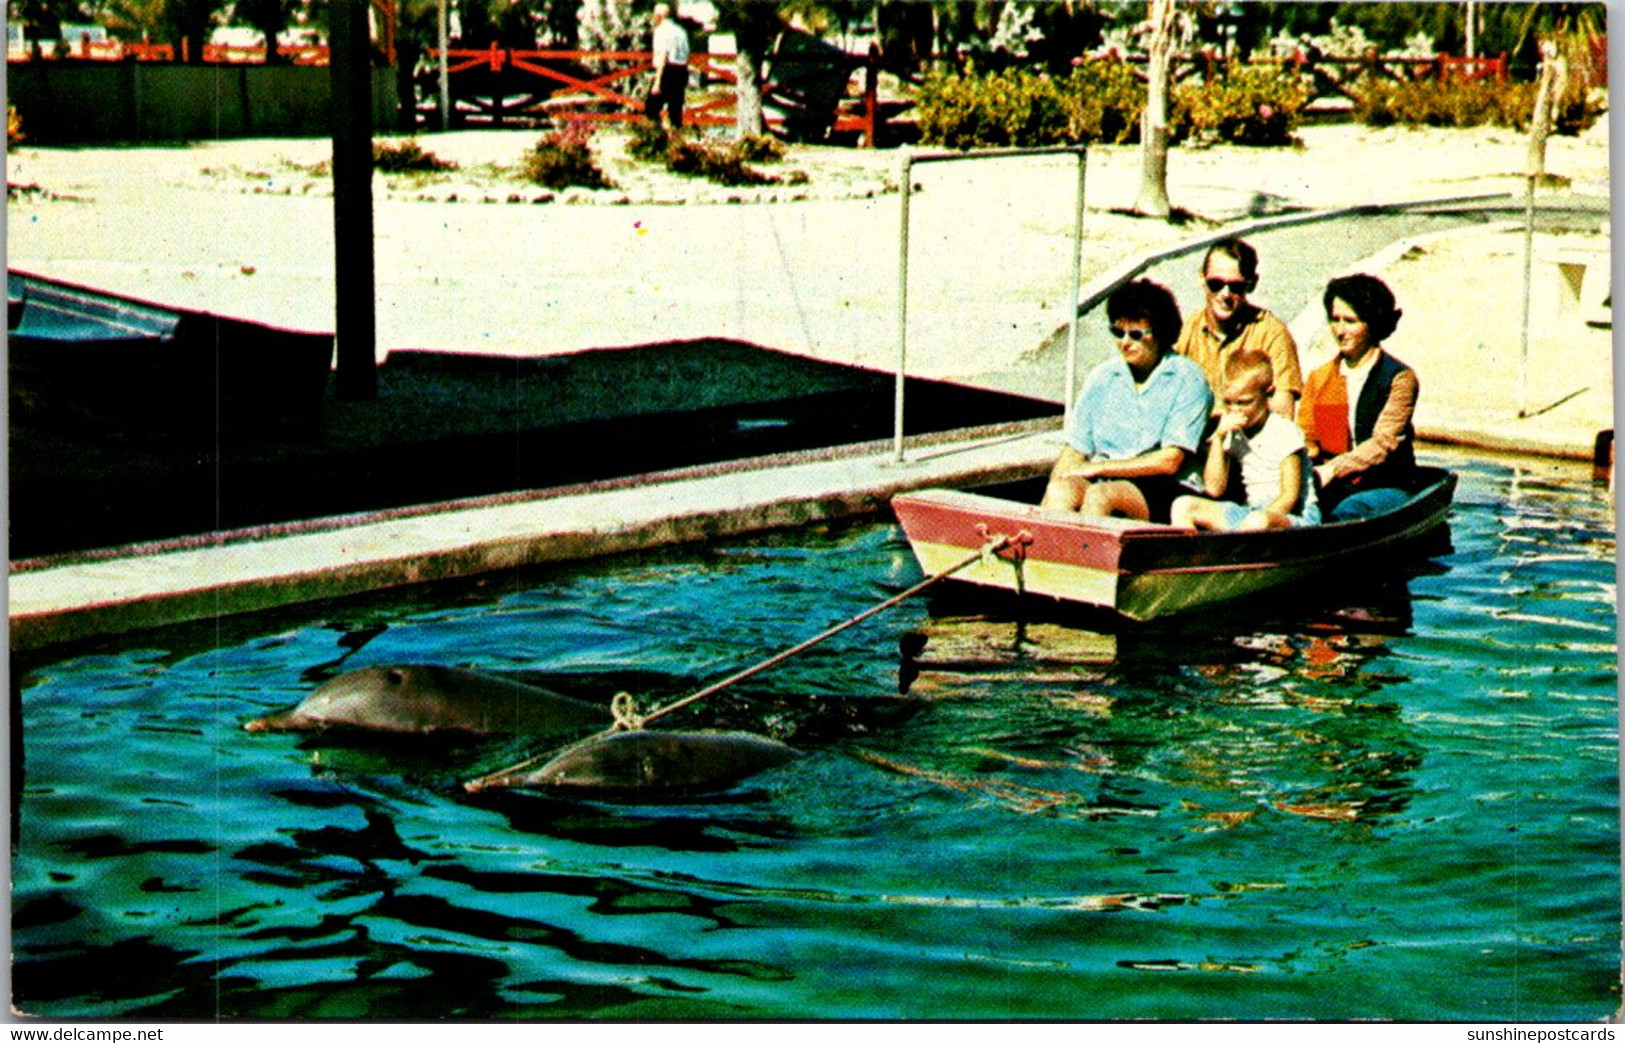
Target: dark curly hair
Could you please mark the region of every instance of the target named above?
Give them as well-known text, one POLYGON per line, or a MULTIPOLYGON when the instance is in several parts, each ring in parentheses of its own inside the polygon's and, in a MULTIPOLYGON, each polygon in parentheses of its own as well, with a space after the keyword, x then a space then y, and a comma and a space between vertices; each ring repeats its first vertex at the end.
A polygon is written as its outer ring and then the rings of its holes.
POLYGON ((1402 314, 1389 287, 1381 279, 1365 274, 1356 274, 1332 279, 1327 285, 1322 300, 1329 319, 1334 300, 1342 300, 1368 326, 1368 339, 1373 345, 1385 341, 1394 331, 1402 314))
POLYGON ((1168 288, 1150 280, 1142 279, 1125 284, 1113 292, 1107 302, 1107 317, 1114 324, 1125 319, 1147 321, 1158 346, 1163 355, 1171 352, 1180 334, 1182 322, 1176 299, 1168 288))

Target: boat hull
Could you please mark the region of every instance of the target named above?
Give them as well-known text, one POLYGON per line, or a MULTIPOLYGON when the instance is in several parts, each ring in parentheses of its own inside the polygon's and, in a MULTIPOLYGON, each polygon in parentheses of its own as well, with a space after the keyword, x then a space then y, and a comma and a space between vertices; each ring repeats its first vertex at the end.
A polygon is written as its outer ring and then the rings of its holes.
POLYGON ((1424 467, 1410 501, 1382 517, 1261 533, 1199 533, 1158 524, 1111 518, 1089 518, 966 491, 935 489, 900 495, 892 503, 921 567, 932 575, 959 564, 969 553, 1005 537, 1010 544, 955 574, 958 581, 1102 608, 1135 620, 1148 621, 1238 599, 1275 587, 1301 582, 1361 562, 1378 561, 1412 552, 1420 542, 1446 523, 1456 484, 1453 474, 1424 467))

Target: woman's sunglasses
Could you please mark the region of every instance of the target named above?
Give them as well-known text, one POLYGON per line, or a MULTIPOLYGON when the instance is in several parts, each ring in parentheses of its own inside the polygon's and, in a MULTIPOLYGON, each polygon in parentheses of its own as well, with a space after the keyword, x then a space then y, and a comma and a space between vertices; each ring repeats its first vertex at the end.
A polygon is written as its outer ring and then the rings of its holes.
POLYGON ((1113 338, 1120 340, 1126 337, 1131 340, 1136 342, 1153 337, 1152 331, 1145 328, 1127 328, 1119 326, 1110 326, 1109 331, 1113 338))

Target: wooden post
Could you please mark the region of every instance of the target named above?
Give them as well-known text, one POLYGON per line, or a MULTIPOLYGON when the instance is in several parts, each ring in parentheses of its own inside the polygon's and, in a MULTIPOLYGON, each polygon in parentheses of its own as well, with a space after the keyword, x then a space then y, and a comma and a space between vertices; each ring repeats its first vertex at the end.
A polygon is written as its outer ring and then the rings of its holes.
POLYGON ((330 13, 331 45, 330 73, 333 150, 335 277, 337 360, 336 393, 343 400, 375 399, 377 392, 375 352, 376 330, 372 196, 372 125, 370 36, 368 28, 369 0, 333 0, 330 13))
POLYGON ((864 147, 872 149, 877 147, 879 51, 877 44, 871 43, 867 53, 864 95, 864 105, 866 128, 864 147))
POLYGON ((447 52, 449 44, 448 13, 448 0, 438 0, 437 30, 438 34, 438 79, 440 122, 440 128, 443 132, 450 130, 450 97, 448 56, 447 52))

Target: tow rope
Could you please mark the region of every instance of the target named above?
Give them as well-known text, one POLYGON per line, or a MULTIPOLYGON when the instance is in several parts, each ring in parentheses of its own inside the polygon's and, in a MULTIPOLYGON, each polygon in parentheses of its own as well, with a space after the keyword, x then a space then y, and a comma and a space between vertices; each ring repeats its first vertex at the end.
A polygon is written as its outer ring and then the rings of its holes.
POLYGON ((988 560, 1001 551, 1012 546, 1020 546, 1020 537, 994 536, 962 560, 866 610, 798 644, 660 709, 641 715, 636 714, 633 696, 624 692, 617 694, 611 706, 617 720, 612 730, 628 730, 640 728, 648 723, 749 678, 805 651, 830 638, 922 592, 931 586, 975 564, 988 560))
MULTIPOLYGON (((979 562, 990 561, 1001 551, 1015 547, 1018 585, 1025 544, 1032 540, 1025 531, 1013 536, 989 536, 983 526, 981 535, 988 536, 987 541, 975 551, 953 565, 929 576, 920 582, 856 615, 796 645, 664 707, 645 714, 638 713, 634 697, 628 692, 617 693, 610 704, 615 724, 582 742, 589 742, 618 732, 640 730, 648 723, 749 678, 802 652, 922 592, 937 583, 979 562)), ((486 778, 496 778, 520 772, 556 755, 556 750, 523 760, 486 778)))

